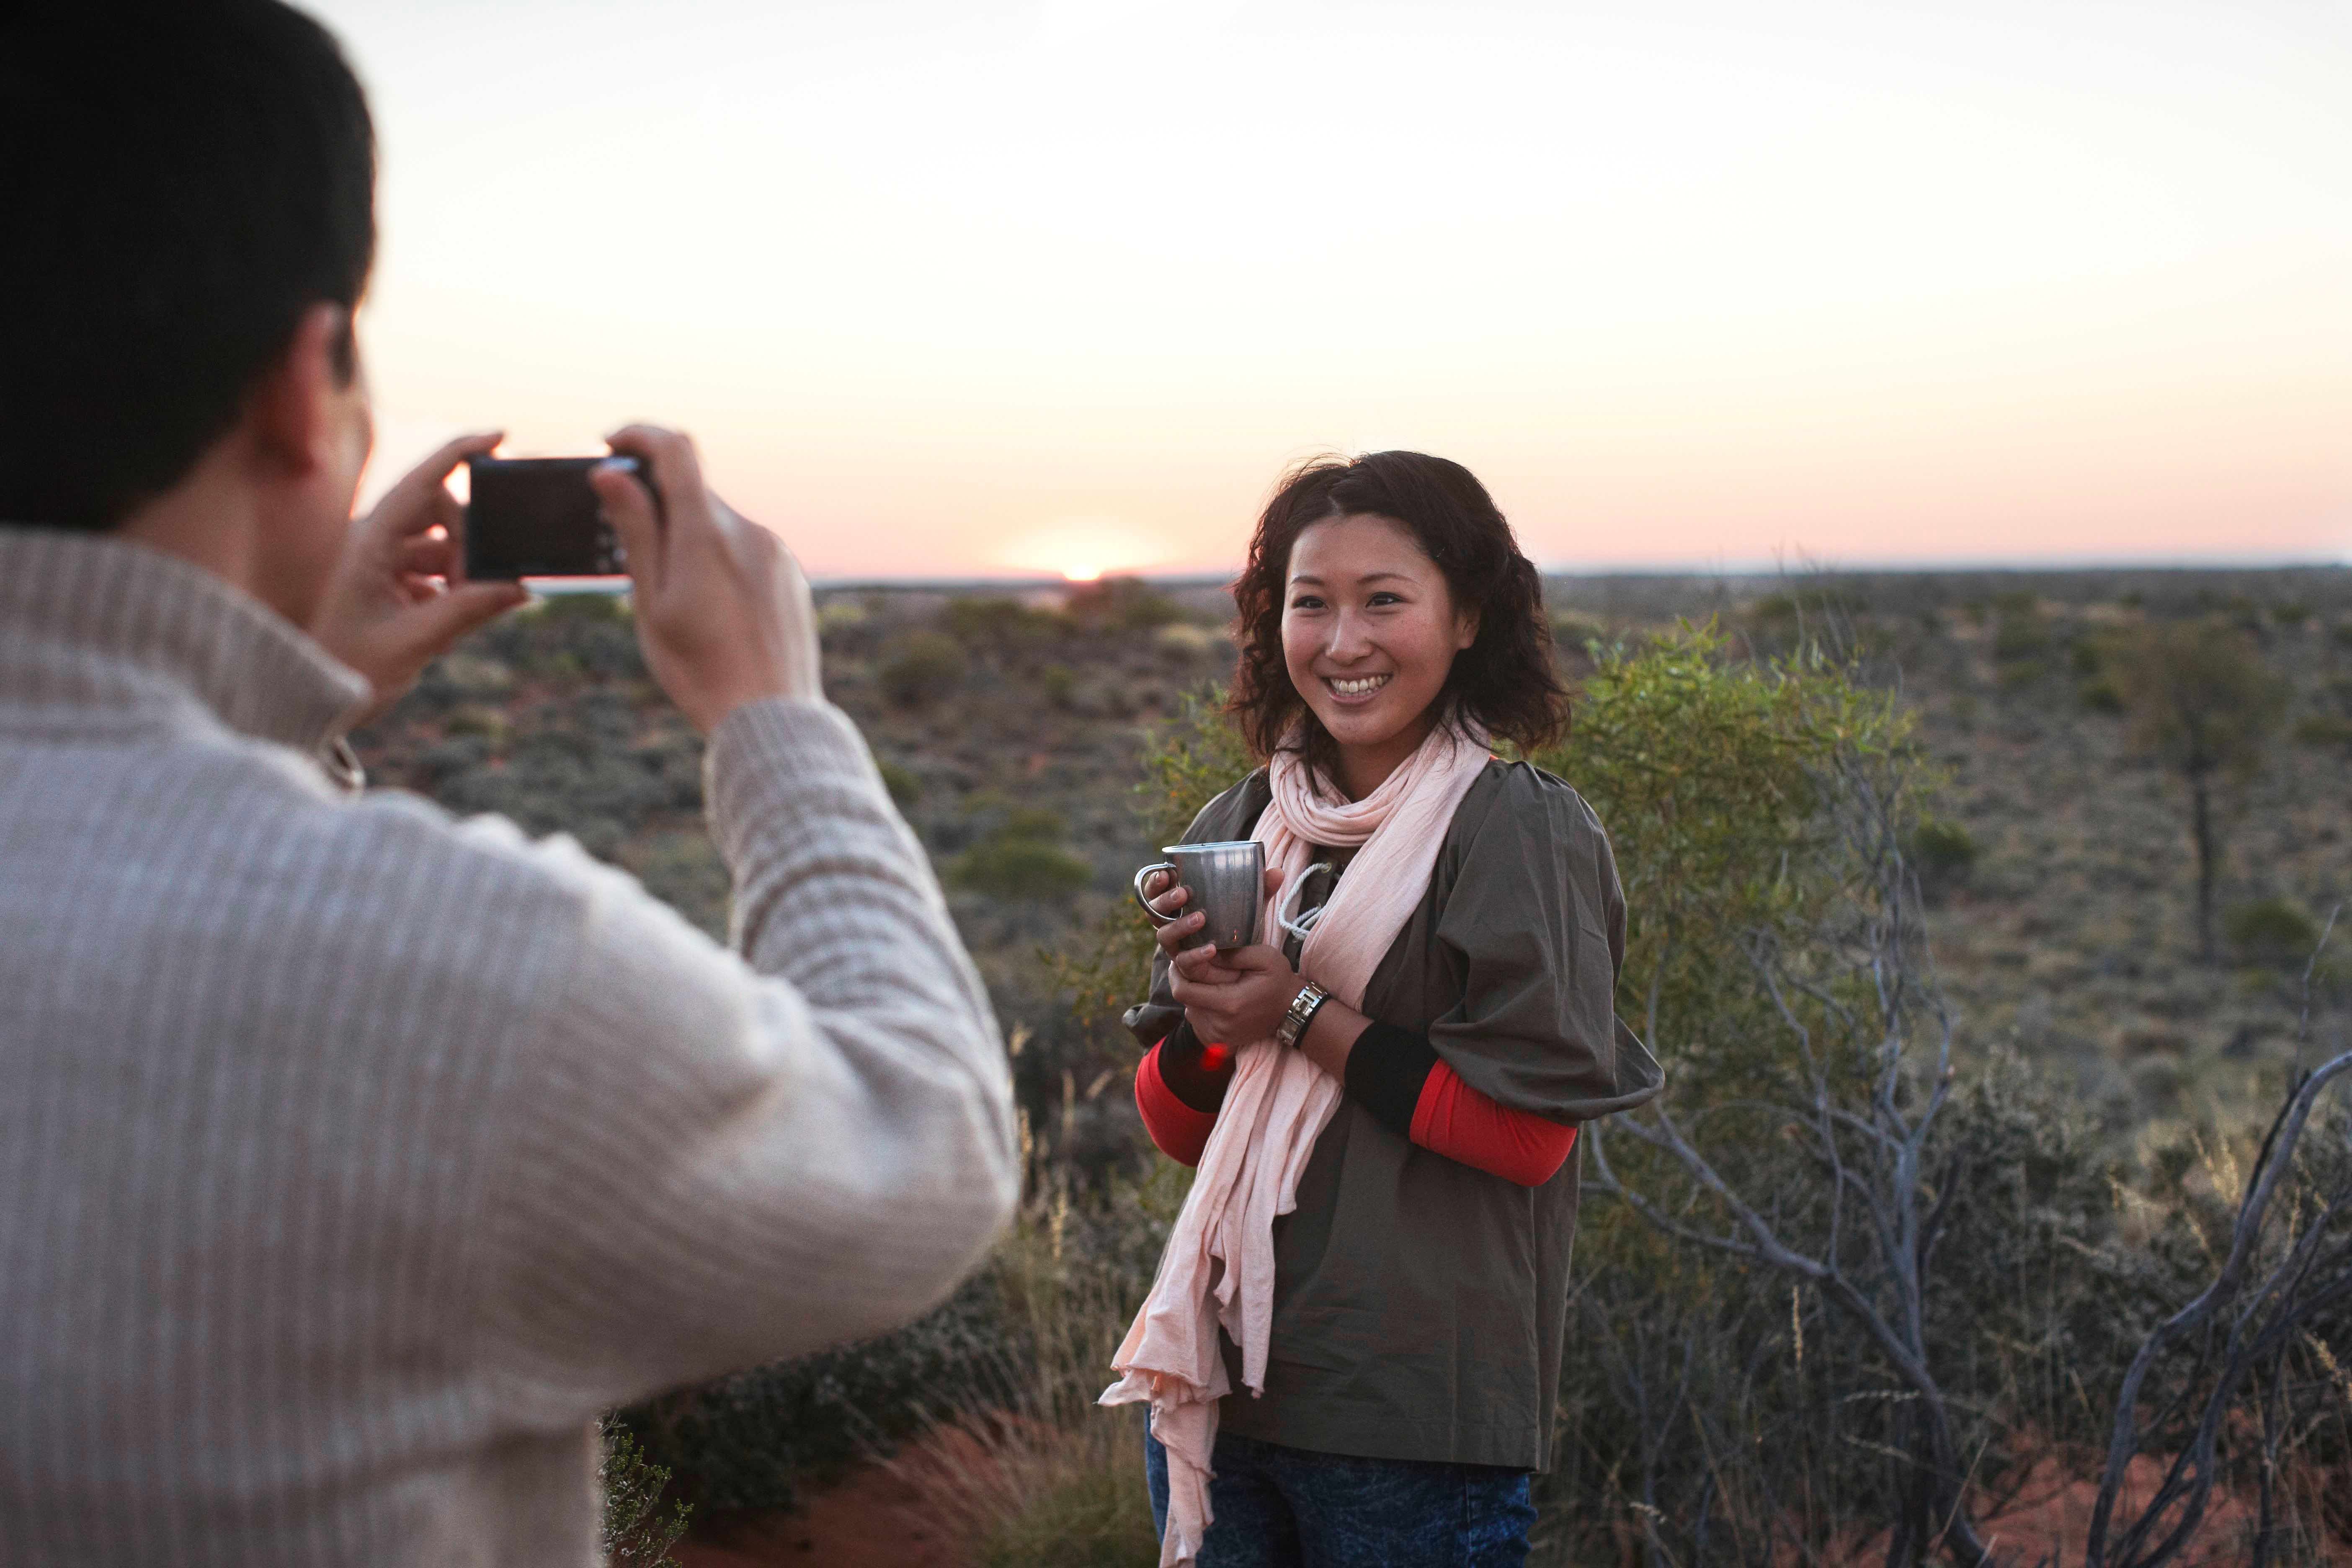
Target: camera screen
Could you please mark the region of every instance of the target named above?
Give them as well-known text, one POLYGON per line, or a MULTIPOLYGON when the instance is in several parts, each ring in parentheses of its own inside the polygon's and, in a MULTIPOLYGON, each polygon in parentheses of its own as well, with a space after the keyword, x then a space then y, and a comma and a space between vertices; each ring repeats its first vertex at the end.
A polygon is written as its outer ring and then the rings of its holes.
POLYGON ((612 575, 623 570, 620 553, 602 516, 602 505, 588 481, 588 472, 605 458, 529 459, 475 458, 469 461, 470 497, 467 508, 466 538, 467 576, 473 580, 612 575))

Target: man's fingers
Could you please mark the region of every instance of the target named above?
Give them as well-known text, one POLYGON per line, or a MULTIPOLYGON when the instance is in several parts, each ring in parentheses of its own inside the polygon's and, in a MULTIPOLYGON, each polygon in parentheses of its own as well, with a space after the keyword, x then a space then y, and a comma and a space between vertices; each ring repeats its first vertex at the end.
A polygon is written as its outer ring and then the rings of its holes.
POLYGON ((446 525, 457 504, 446 490, 446 481, 462 460, 493 451, 502 438, 502 432, 478 432, 449 440, 408 472, 387 491, 369 516, 397 535, 418 533, 436 523, 446 525), (446 500, 447 510, 436 503, 436 498, 446 500))
POLYGON ((658 426, 638 424, 613 432, 606 442, 614 452, 637 458, 650 471, 651 487, 660 499, 665 510, 688 510, 699 513, 700 509, 692 505, 703 493, 705 487, 694 445, 687 436, 658 426))
POLYGON ((1265 897, 1271 899, 1278 893, 1286 877, 1286 868, 1276 866, 1269 866, 1265 869, 1264 876, 1265 897))
POLYGON ((600 467, 591 470, 590 480, 602 503, 606 517, 625 552, 627 568, 642 595, 648 597, 659 592, 663 574, 665 543, 663 524, 656 510, 654 496, 638 477, 616 468, 600 467))
POLYGON ((428 532, 415 535, 399 542, 396 570, 404 575, 449 576, 454 574, 457 561, 457 542, 449 535, 436 536, 428 532))

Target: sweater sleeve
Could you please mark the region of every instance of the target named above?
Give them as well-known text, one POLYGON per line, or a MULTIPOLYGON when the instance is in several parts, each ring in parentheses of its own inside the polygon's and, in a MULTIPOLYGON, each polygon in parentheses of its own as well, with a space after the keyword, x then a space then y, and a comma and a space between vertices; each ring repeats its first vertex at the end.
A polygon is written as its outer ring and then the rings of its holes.
POLYGON ((516 1407, 576 1411, 581 1398, 608 1404, 728 1370, 869 1334, 913 1317, 942 1298, 986 1249, 1018 1196, 1008 1070, 984 991, 957 939, 920 847, 891 806, 860 738, 830 706, 778 700, 745 706, 719 725, 706 756, 712 834, 734 879, 733 952, 719 946, 622 875, 570 851, 586 893, 576 960, 553 999, 516 1130, 489 1186, 490 1332, 516 1407))

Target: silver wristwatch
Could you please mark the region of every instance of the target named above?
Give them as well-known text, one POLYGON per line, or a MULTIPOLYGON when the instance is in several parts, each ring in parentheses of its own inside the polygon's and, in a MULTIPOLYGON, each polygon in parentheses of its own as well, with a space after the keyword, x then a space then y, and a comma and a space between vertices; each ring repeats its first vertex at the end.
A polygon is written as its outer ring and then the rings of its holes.
POLYGON ((1285 1047, 1296 1047, 1317 1011, 1328 997, 1328 993, 1313 982, 1307 982, 1294 998, 1276 1032, 1276 1041, 1285 1047))

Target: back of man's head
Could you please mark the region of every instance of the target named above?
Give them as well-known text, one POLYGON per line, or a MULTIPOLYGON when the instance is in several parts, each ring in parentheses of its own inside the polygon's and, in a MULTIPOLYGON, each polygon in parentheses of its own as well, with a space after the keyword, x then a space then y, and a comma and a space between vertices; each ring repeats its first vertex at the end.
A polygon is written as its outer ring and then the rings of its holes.
POLYGON ((105 0, 27 0, 0 17, 0 522, 104 530, 180 479, 237 420, 249 393, 284 350, 303 311, 323 301, 356 308, 373 257, 373 134, 362 91, 330 34, 277 0, 193 0, 163 5, 105 0))

